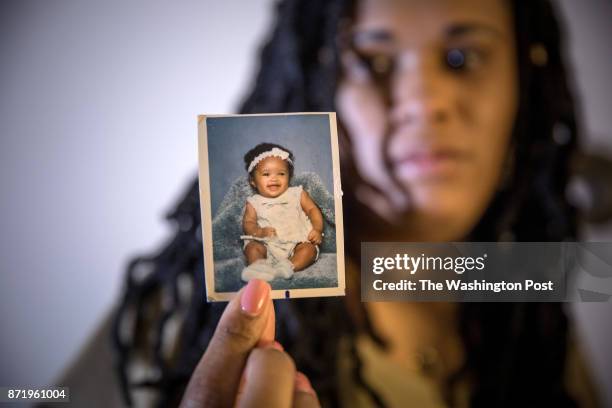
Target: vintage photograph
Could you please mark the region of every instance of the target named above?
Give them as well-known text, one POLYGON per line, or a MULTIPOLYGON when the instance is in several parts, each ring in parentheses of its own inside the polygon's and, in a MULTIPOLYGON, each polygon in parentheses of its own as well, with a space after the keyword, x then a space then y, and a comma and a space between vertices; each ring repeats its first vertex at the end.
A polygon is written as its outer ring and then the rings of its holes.
POLYGON ((335 113, 301 113, 295 114, 217 115, 199 115, 199 182, 206 289, 208 301, 227 300, 252 278, 270 282, 273 298, 285 298, 344 295, 344 275, 342 211, 336 120, 335 113))

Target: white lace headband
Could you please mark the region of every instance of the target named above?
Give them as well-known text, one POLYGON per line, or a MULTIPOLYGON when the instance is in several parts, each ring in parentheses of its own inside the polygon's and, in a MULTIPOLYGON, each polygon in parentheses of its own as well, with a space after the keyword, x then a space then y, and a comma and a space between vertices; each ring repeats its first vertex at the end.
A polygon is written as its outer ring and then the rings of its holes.
POLYGON ((255 157, 249 165, 247 172, 249 173, 263 160, 269 157, 278 157, 291 163, 293 162, 289 157, 289 153, 281 149, 275 147, 268 151, 262 153, 255 157))

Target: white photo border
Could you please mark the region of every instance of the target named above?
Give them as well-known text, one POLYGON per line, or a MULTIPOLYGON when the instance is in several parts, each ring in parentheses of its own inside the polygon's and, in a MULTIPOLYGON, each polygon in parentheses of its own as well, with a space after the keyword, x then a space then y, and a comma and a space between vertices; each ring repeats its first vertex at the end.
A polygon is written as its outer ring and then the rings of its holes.
POLYGON ((335 215, 337 274, 337 287, 317 288, 283 289, 271 290, 271 299, 280 299, 333 296, 345 296, 345 271, 342 196, 337 128, 336 112, 302 112, 295 113, 234 114, 218 115, 198 115, 198 122, 199 186, 203 249, 204 253, 204 264, 206 291, 206 300, 210 302, 231 300, 238 292, 216 292, 215 287, 215 274, 213 254, 212 213, 209 164, 207 118, 221 118, 255 116, 282 116, 327 115, 329 120, 331 146, 335 215))

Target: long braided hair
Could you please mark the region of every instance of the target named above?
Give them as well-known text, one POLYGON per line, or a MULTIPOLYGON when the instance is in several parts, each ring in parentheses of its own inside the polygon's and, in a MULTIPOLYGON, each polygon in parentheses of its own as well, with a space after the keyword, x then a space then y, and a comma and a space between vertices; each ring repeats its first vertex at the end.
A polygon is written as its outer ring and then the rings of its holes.
MULTIPOLYGON (((562 35, 549 0, 514 1, 512 5, 515 21, 520 93, 520 104, 513 136, 513 168, 509 183, 497 193, 485 215, 469 236, 473 241, 551 241, 574 240, 577 235, 576 215, 563 193, 568 182, 570 158, 577 147, 577 127, 574 104, 563 61, 562 35)), ((196 179, 167 218, 176 225, 174 235, 158 254, 134 259, 128 267, 122 301, 117 309, 113 333, 119 379, 127 402, 131 401, 130 390, 140 387, 151 387, 159 390, 159 406, 176 406, 192 372, 208 343, 225 304, 206 304, 198 189, 196 179), (136 361, 147 361, 154 369, 144 376, 136 375, 132 367, 136 361), (179 328, 176 338, 168 335, 174 326, 179 328)), ((564 389, 563 378, 568 321, 559 303, 509 304, 465 304, 460 305, 460 332, 467 355, 464 366, 448 380, 448 389, 467 374, 472 382, 471 401, 473 406, 574 405, 564 389)), ((335 111, 334 96, 340 70, 337 39, 339 26, 352 16, 354 4, 349 0, 285 0, 277 5, 277 23, 260 55, 260 66, 253 88, 239 110, 243 113, 318 111, 335 111)), ((364 380, 354 341, 358 333, 365 333, 383 345, 373 330, 362 304, 354 299, 335 298, 276 301, 278 338, 312 382, 324 406, 338 406, 337 355, 339 338, 351 339, 354 382, 368 393, 375 404, 384 407, 384 401, 364 380)), ((345 218, 357 217, 365 211, 345 188, 345 218)), ((358 242, 347 242, 347 256, 359 262, 358 242)), ((343 170, 343 185, 350 186, 354 181, 352 172, 343 170)), ((351 169, 349 157, 343 165, 351 169)), ((454 404, 448 392, 448 403, 454 404)))

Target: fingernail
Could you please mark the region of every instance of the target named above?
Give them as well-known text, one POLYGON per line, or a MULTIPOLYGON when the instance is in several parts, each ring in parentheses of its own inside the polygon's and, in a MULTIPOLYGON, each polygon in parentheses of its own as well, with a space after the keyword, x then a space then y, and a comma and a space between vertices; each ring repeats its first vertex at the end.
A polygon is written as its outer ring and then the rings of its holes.
POLYGON ((298 371, 297 373, 296 371, 295 383, 295 387, 298 391, 305 392, 312 394, 315 394, 315 392, 311 385, 311 384, 307 377, 302 373, 298 371))
POLYGON ((270 287, 268 283, 262 280, 256 279, 251 279, 248 283, 241 297, 241 307, 244 312, 252 316, 256 316, 260 314, 269 295, 270 287))
POLYGON ((270 342, 260 343, 258 346, 262 348, 272 348, 280 351, 284 351, 284 349, 282 345, 277 341, 272 341, 270 342))

